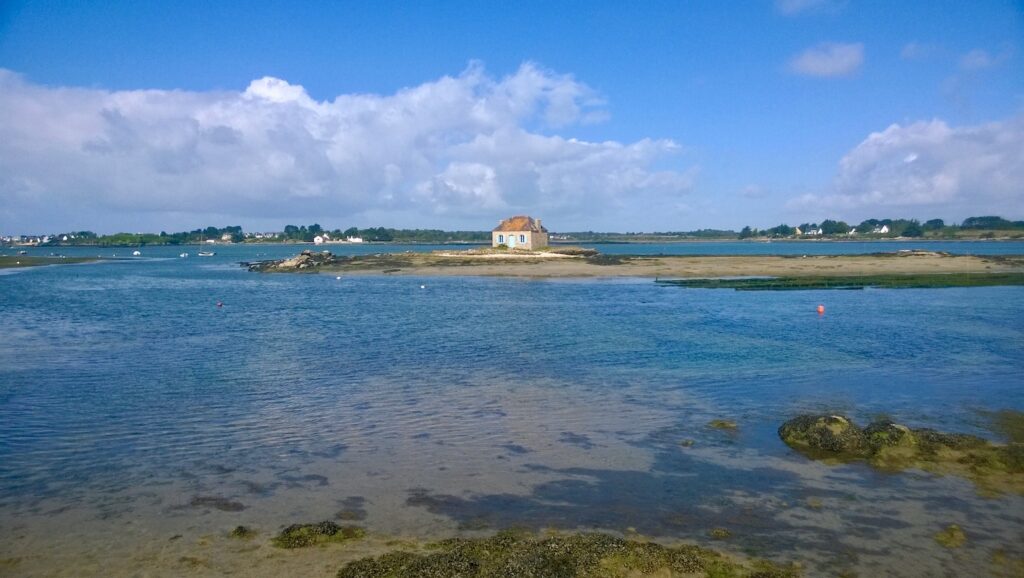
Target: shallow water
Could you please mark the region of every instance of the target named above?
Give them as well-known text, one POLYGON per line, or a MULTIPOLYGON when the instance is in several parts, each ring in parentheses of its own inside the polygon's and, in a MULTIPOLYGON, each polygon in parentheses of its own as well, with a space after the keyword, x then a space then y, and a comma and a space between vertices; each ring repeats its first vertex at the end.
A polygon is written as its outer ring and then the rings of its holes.
MULTIPOLYGON (((269 532, 293 522, 329 519, 342 509, 373 532, 424 537, 476 532, 511 526, 600 529, 709 543, 708 530, 726 526, 734 536, 714 546, 781 560, 803 560, 815 574, 854 570, 866 575, 957 575, 990 568, 994 554, 1024 557, 1024 498, 981 498, 969 481, 914 472, 884 475, 859 464, 831 466, 808 461, 787 449, 774 434, 781 421, 805 411, 841 411, 864 423, 882 412, 908 424, 994 437, 983 411, 1024 408, 1024 287, 917 290, 739 292, 661 287, 648 280, 604 281, 261 275, 245 272, 235 261, 293 255, 296 246, 217 247, 217 257, 176 259, 181 248, 146 248, 141 260, 31 269, 0 277, 0 532, 13 538, 0 543, 0 558, 22 558, 12 569, 47 568, 47 561, 79 551, 116 555, 173 538, 222 534, 239 523, 269 532), (956 552, 943 549, 931 537, 953 522, 966 529, 969 544, 956 552), (738 422, 736 434, 706 427, 716 417, 738 422)), ((344 246, 344 250, 377 252, 383 248, 344 246)))

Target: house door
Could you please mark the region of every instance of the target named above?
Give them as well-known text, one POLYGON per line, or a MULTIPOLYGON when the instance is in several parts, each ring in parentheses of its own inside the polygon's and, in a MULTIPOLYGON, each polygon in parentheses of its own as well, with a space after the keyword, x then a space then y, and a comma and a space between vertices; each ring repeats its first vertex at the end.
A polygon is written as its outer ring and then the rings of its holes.
POLYGON ((510 248, 515 248, 516 246, 516 236, 514 235, 509 235, 509 239, 508 246, 510 248))

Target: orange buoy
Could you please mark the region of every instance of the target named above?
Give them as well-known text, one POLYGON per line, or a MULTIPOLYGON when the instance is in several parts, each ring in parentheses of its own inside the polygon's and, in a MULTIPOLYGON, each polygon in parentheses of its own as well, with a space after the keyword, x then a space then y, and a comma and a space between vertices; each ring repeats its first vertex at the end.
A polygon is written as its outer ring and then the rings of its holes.
POLYGON ((819 304, 816 309, 818 314, 821 315, 825 313, 825 309, 824 305, 819 304))

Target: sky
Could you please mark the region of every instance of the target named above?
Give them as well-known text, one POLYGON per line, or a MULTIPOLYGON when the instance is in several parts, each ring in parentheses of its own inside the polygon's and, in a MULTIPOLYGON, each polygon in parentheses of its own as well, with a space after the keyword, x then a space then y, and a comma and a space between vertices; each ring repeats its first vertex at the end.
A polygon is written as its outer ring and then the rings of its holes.
POLYGON ((512 214, 531 214, 553 231, 669 231, 803 223, 832 218, 857 223, 866 218, 962 219, 983 214, 1024 220, 1024 1, 753 0, 740 2, 474 1, 277 2, 263 1, 90 2, 1 0, 0 5, 0 233, 14 235, 89 229, 97 232, 181 230, 238 224, 251 231, 317 222, 328 229, 377 226, 485 230, 512 214))

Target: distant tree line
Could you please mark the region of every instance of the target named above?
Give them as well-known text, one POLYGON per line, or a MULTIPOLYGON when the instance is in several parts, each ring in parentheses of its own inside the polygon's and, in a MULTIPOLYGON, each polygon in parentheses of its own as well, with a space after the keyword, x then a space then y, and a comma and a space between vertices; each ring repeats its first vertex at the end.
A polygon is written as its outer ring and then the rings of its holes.
POLYGON ((1024 231, 1024 221, 1012 221, 996 216, 969 217, 960 224, 947 224, 941 219, 932 219, 922 223, 916 219, 867 219, 854 226, 842 221, 827 219, 820 223, 803 223, 795 227, 783 224, 767 229, 758 229, 747 226, 740 231, 738 238, 743 239, 757 237, 781 238, 795 236, 798 228, 803 236, 811 232, 825 236, 849 235, 853 230, 858 235, 871 235, 891 237, 956 237, 960 231, 1024 231))
POLYGON ((284 229, 284 238, 288 240, 310 242, 317 236, 326 233, 333 239, 345 239, 351 237, 361 238, 365 242, 431 243, 438 244, 450 242, 489 242, 491 238, 490 231, 447 231, 436 229, 399 229, 380 227, 363 228, 351 227, 345 230, 337 229, 327 231, 317 224, 306 226, 286 225, 284 229))
POLYGON ((169 233, 162 231, 158 234, 152 233, 117 233, 109 235, 98 235, 91 231, 80 231, 50 235, 49 245, 140 246, 151 245, 177 245, 201 243, 207 240, 223 241, 226 235, 231 242, 241 242, 244 238, 244 233, 241 226, 229 226, 220 228, 211 226, 204 229, 196 229, 192 231, 169 233))
MULTIPOLYGON (((857 236, 953 238, 962 237, 994 238, 996 232, 1020 231, 1024 237, 1024 221, 1012 221, 996 216, 967 217, 961 224, 947 224, 941 219, 931 219, 922 223, 915 219, 867 219, 854 226, 840 220, 827 219, 819 223, 802 223, 795 227, 785 224, 765 229, 746 226, 739 231, 716 229, 643 233, 634 232, 620 233, 594 231, 559 233, 552 237, 552 241, 579 242, 621 242, 674 239, 735 239, 796 237, 798 228, 803 236, 812 230, 822 236, 845 237, 855 230, 857 236)), ((282 234, 275 237, 258 238, 245 234, 241 226, 211 227, 175 233, 119 233, 103 236, 87 230, 50 235, 48 245, 140 246, 147 245, 180 245, 201 243, 208 240, 237 242, 273 242, 277 241, 312 242, 315 237, 325 233, 335 240, 358 237, 367 242, 424 243, 439 244, 455 242, 490 242, 491 231, 446 231, 438 229, 398 229, 382 227, 335 229, 329 231, 315 223, 311 225, 286 225, 282 234)))

